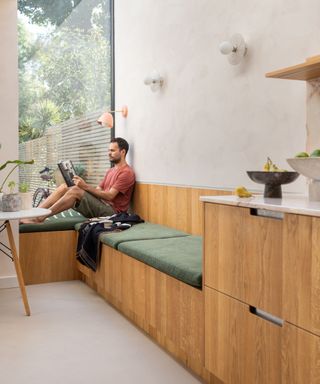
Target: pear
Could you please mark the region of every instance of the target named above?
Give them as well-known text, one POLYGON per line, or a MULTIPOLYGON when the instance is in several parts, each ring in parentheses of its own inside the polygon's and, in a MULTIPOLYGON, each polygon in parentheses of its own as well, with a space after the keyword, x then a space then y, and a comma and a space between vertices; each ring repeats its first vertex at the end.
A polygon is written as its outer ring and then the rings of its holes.
POLYGON ((309 157, 309 154, 306 152, 300 152, 296 154, 295 157, 298 158, 302 158, 309 157))
POLYGON ((244 186, 239 186, 235 189, 234 193, 239 197, 243 198, 247 198, 252 196, 252 193, 247 190, 244 186))

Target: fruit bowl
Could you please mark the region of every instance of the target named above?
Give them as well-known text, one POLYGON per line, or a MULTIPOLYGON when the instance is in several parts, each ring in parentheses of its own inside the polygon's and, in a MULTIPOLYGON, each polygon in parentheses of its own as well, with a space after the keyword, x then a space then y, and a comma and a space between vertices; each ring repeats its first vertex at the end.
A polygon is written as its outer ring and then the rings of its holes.
POLYGON ((316 201, 320 201, 320 157, 302 157, 300 158, 291 158, 287 159, 288 164, 295 170, 301 174, 309 179, 309 200, 316 201))
POLYGON ((264 197, 269 198, 282 198, 282 193, 281 184, 287 184, 292 182, 298 178, 299 174, 298 172, 292 172, 286 171, 280 172, 258 171, 247 171, 249 178, 256 183, 265 184, 264 193, 264 197))
POLYGON ((318 180, 320 180, 320 157, 306 157, 302 158, 291 158, 287 159, 288 164, 296 171, 305 176, 311 179, 318 180))

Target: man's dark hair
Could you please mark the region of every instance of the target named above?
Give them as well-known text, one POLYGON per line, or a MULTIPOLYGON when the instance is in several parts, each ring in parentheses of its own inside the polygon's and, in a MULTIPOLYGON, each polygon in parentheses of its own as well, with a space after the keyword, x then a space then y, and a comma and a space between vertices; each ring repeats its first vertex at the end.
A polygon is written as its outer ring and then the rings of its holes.
POLYGON ((128 142, 124 139, 120 137, 116 137, 118 138, 114 138, 109 142, 113 143, 117 143, 120 150, 122 150, 124 149, 126 153, 127 154, 129 150, 129 146, 128 142))

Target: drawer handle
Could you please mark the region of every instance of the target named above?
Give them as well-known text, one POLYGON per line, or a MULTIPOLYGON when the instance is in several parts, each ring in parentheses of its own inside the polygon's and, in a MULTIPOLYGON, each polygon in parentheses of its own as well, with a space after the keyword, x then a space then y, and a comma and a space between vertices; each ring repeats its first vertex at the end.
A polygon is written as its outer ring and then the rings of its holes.
POLYGON ((284 320, 273 315, 269 313, 255 307, 251 306, 249 306, 249 312, 259 317, 276 325, 282 327, 284 323, 284 320))
POLYGON ((255 216, 270 218, 274 219, 281 220, 284 218, 284 213, 282 212, 256 208, 250 208, 250 215, 255 216))

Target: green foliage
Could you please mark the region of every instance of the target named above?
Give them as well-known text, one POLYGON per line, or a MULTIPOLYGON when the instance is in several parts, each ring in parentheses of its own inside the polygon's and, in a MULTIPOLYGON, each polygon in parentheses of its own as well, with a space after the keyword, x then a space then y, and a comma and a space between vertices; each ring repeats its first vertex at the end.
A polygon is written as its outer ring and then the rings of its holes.
POLYGON ((16 185, 15 181, 10 181, 9 180, 8 185, 10 192, 11 195, 14 191, 14 189, 16 185))
POLYGON ((82 0, 50 0, 52 1, 45 0, 18 0, 18 10, 22 13, 29 17, 34 23, 39 24, 46 24, 49 22, 53 24, 59 25, 70 15, 72 11, 82 0))
POLYGON ((88 178, 88 173, 85 167, 82 163, 77 163, 79 164, 74 164, 74 168, 76 173, 76 175, 80 177, 86 181, 87 176, 88 178))
POLYGON ((35 24, 42 25, 46 25, 50 24, 56 26, 63 24, 71 27, 75 21, 77 26, 83 30, 87 30, 91 28, 93 23, 98 24, 105 28, 105 32, 109 31, 110 23, 109 13, 96 12, 100 9, 104 9, 109 8, 110 0, 49 0, 18 0, 18 10, 25 15, 35 24))
POLYGON ((95 111, 110 104, 111 53, 106 26, 110 21, 108 12, 102 12, 110 0, 89 0, 82 3, 75 9, 79 1, 64 1, 18 0, 19 10, 30 18, 33 22, 49 25, 37 39, 28 29, 26 22, 20 16, 18 29, 19 37, 19 137, 22 142, 43 136, 47 128, 74 117, 81 116, 87 112, 95 111), (69 15, 68 11, 73 11, 71 20, 65 20, 63 28, 54 28, 51 24, 60 25, 59 14, 69 15), (78 27, 80 18, 75 16, 78 11, 87 20, 86 25, 76 29, 72 24, 75 18, 78 27), (86 13, 83 7, 88 7, 86 13))
POLYGON ((52 33, 52 39, 45 49, 40 52, 38 57, 41 64, 38 71, 40 81, 47 84, 45 96, 59 106, 60 112, 63 120, 83 115, 85 112, 97 110, 108 103, 110 99, 109 87, 110 69, 108 70, 107 62, 110 55, 110 45, 102 34, 100 30, 91 30, 86 33, 78 29, 72 30, 64 28, 52 33))
POLYGON ((9 164, 14 164, 14 165, 9 172, 5 178, 0 186, 0 194, 3 190, 3 188, 7 180, 14 170, 19 166, 25 164, 33 164, 34 162, 34 160, 27 161, 17 160, 8 160, 0 166, 0 171, 1 171, 9 164))
POLYGON ((19 192, 24 193, 28 192, 30 187, 28 183, 24 182, 23 182, 19 184, 19 192))

